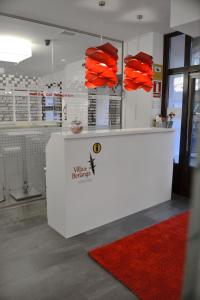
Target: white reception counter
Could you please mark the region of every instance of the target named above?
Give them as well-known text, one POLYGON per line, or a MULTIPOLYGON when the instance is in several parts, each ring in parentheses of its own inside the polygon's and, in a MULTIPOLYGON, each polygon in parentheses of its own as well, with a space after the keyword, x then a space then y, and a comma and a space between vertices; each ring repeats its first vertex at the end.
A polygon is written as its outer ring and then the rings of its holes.
POLYGON ((113 221, 168 200, 171 198, 171 192, 173 161, 173 129, 151 128, 139 129, 104 130, 84 132, 77 135, 56 133, 52 135, 46 149, 47 169, 46 179, 47 181, 47 208, 48 224, 62 235, 67 238, 113 221))

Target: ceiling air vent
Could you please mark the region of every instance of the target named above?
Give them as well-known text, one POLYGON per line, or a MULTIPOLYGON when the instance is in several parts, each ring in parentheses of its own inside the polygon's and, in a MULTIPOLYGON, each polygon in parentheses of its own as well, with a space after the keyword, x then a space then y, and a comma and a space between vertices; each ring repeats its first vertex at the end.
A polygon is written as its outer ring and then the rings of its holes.
POLYGON ((74 36, 76 33, 72 31, 69 31, 65 30, 61 32, 60 35, 65 36, 74 36))

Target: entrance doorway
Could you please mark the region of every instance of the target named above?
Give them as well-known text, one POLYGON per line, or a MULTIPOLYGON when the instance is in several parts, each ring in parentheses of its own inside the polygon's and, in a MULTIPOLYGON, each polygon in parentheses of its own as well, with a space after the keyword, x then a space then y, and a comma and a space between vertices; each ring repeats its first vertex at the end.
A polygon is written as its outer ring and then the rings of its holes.
POLYGON ((173 124, 173 128, 175 129, 174 142, 174 159, 173 182, 173 193, 187 197, 190 196, 192 177, 193 172, 197 165, 197 130, 200 129, 200 38, 192 38, 179 32, 177 32, 165 36, 164 49, 164 76, 163 80, 164 84, 163 90, 162 111, 162 115, 165 116, 171 112, 176 114, 173 124))
POLYGON ((182 81, 183 75, 179 75, 171 78, 172 83, 169 84, 174 86, 170 90, 170 94, 180 94, 175 97, 175 103, 170 103, 169 108, 172 108, 176 114, 176 118, 174 122, 175 135, 174 152, 174 162, 173 185, 173 192, 187 197, 190 196, 191 185, 192 179, 192 175, 194 170, 197 166, 197 147, 198 149, 197 140, 197 132, 200 128, 200 73, 193 73, 188 75, 188 97, 184 99, 181 94, 182 87, 183 85, 182 81))
POLYGON ((189 115, 188 134, 190 138, 188 141, 188 147, 187 149, 189 161, 188 159, 188 165, 192 168, 197 167, 198 160, 197 154, 198 144, 197 137, 197 133, 200 128, 200 73, 196 74, 191 74, 190 77, 190 81, 189 104, 190 102, 189 111, 190 115, 189 115))

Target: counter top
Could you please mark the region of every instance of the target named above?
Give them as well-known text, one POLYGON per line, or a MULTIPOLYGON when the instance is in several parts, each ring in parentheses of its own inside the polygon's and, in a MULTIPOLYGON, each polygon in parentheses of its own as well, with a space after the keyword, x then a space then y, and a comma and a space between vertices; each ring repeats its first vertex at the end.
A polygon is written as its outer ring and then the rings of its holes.
POLYGON ((130 135, 139 134, 148 134, 161 133, 165 133, 174 132, 174 129, 170 128, 157 128, 151 127, 153 128, 135 128, 123 129, 103 130, 97 130, 83 131, 79 134, 74 134, 70 132, 54 133, 52 134, 55 135, 60 135, 65 139, 78 139, 91 137, 95 137, 114 136, 130 135))

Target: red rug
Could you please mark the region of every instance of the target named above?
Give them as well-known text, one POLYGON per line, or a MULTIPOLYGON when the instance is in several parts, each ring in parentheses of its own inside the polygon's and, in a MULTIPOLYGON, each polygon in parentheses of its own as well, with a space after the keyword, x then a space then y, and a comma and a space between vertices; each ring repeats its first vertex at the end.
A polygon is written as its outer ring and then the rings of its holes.
POLYGON ((131 290, 136 295, 142 300, 177 300, 181 299, 181 292, 184 269, 184 262, 186 249, 186 245, 188 221, 188 213, 184 213, 168 220, 145 229, 108 245, 92 250, 89 254, 93 259, 131 290))

